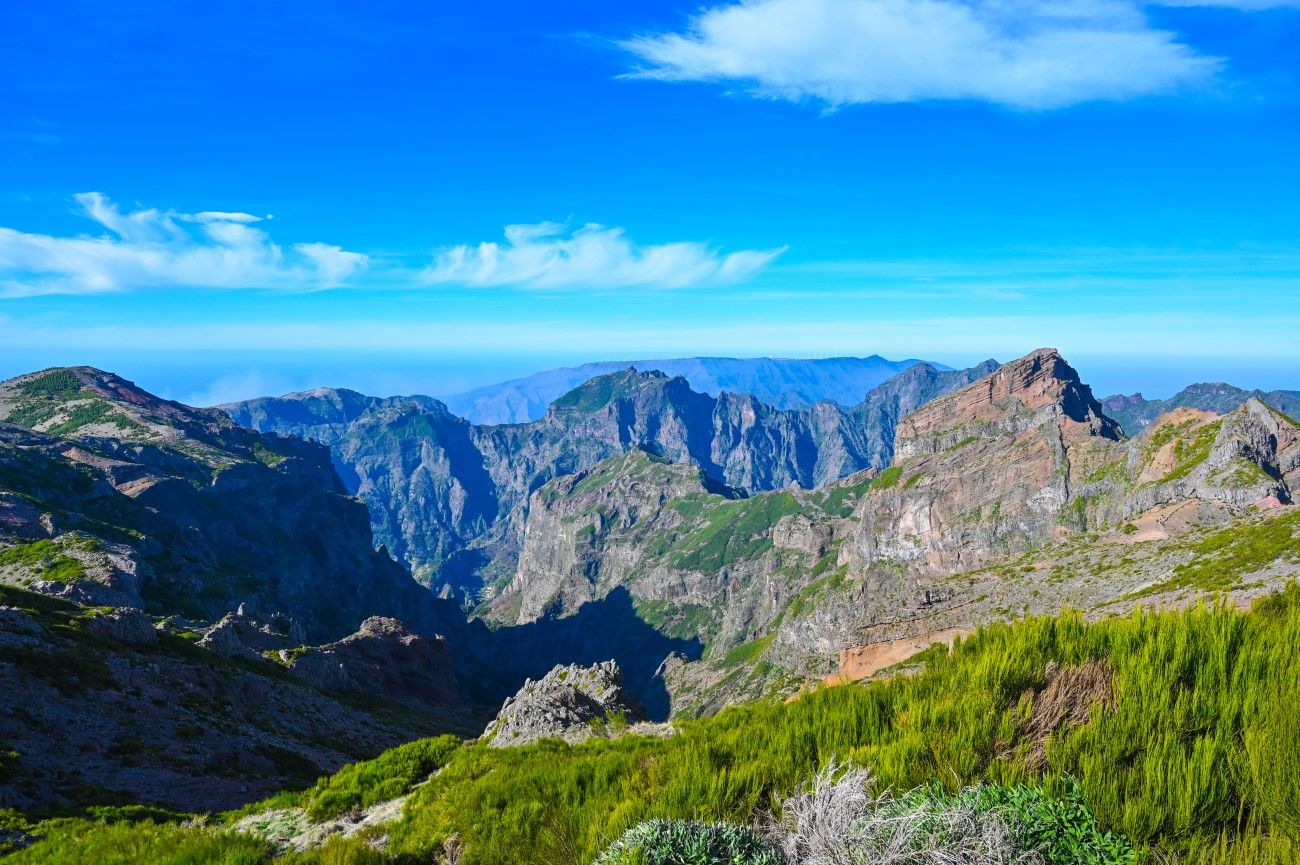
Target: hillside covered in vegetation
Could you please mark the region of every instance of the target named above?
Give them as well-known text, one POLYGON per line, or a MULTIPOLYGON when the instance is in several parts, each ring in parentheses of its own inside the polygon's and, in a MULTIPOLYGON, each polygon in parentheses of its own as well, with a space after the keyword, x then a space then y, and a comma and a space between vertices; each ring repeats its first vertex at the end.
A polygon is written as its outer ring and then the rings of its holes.
POLYGON ((553 741, 503 750, 444 737, 410 744, 326 778, 305 792, 282 794, 231 817, 190 818, 149 812, 111 811, 31 825, 11 813, 8 832, 41 838, 9 860, 15 863, 126 862, 333 862, 588 863, 625 831, 651 819, 688 819, 758 825, 832 760, 868 768, 881 788, 939 797, 982 783, 975 792, 1026 812, 1022 821, 1055 820, 1054 840, 1075 835, 1109 857, 1048 860, 1089 862, 1290 863, 1300 852, 1300 801, 1293 782, 1300 772, 1300 734, 1291 720, 1300 691, 1293 673, 1300 662, 1300 590, 1293 586, 1257 601, 1248 612, 1226 605, 1201 605, 1187 610, 1143 611, 1093 622, 1073 613, 989 626, 946 651, 940 646, 926 654, 922 671, 858 685, 827 687, 791 702, 767 701, 729 709, 710 719, 680 722, 669 738, 622 737, 569 746, 553 741), (306 852, 280 851, 264 827, 280 819, 324 820, 405 796, 388 820, 306 852), (245 832, 230 830, 239 817, 245 832))

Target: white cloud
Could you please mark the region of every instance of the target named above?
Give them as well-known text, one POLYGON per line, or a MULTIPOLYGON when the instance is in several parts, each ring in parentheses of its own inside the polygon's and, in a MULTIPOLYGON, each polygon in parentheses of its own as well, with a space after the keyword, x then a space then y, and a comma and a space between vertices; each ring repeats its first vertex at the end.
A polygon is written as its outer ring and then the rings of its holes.
POLYGON ((1274 9, 1300 9, 1300 0, 1157 0, 1156 5, 1183 7, 1199 6, 1204 7, 1217 7, 1237 9, 1243 11, 1260 11, 1274 9))
POLYGON ((101 193, 90 192, 75 196, 83 214, 110 233, 97 236, 53 236, 0 227, 0 296, 14 297, 47 294, 88 294, 165 287, 318 289, 342 284, 368 265, 367 256, 322 243, 304 243, 282 247, 257 225, 265 218, 243 213, 208 211, 190 214, 150 209, 123 212, 101 193))
POLYGON ((461 245, 442 250, 424 276, 430 282, 486 286, 515 285, 537 288, 609 288, 639 286, 669 288, 737 283, 760 271, 785 250, 744 250, 725 255, 703 243, 685 242, 640 246, 627 239, 622 229, 589 224, 571 232, 562 224, 547 222, 532 225, 510 225, 505 228, 506 243, 484 242, 475 246, 461 245))
POLYGON ((1222 66, 1219 59, 1200 56, 1169 32, 1152 29, 1139 8, 1125 0, 748 0, 739 4, 711 7, 694 16, 683 32, 645 35, 618 43, 643 62, 629 77, 736 84, 761 97, 793 101, 812 100, 833 107, 865 103, 894 103, 927 100, 980 100, 1021 109, 1048 109, 1094 100, 1118 100, 1173 91, 1208 80, 1222 66))

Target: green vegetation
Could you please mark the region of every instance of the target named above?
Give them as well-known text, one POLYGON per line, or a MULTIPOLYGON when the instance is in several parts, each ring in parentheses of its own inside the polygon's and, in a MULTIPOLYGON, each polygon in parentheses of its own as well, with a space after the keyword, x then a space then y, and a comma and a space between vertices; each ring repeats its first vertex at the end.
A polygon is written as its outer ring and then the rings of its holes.
MULTIPOLYGON (((704 571, 718 570, 738 560, 757 557, 772 547, 771 529, 782 517, 800 512, 801 507, 797 498, 789 492, 772 492, 738 500, 719 500, 705 515, 705 523, 673 545, 677 551, 672 560, 673 567, 704 571)), ((693 500, 699 496, 686 497, 693 500)))
POLYGON ((1274 480, 1260 465, 1248 459, 1241 457, 1236 457, 1210 478, 1211 482, 1221 486, 1234 486, 1243 487, 1263 483, 1267 483, 1274 480))
POLYGON ((593 378, 585 383, 556 399, 552 404, 552 409, 581 413, 589 413, 597 411, 607 406, 615 400, 632 393, 630 386, 638 382, 638 375, 634 369, 593 378))
MULTIPOLYGON (((811 582, 790 600, 781 616, 782 621, 786 616, 797 617, 811 609, 829 592, 839 591, 848 581, 848 566, 841 566, 830 573, 811 582)), ((822 558, 813 570, 814 574, 833 565, 835 560, 830 554, 822 558)))
POLYGON ((869 491, 873 483, 872 479, 864 478, 854 481, 842 481, 829 488, 815 503, 828 514, 842 518, 850 517, 858 500, 869 491))
POLYGON ((267 447, 260 441, 254 441, 251 448, 252 453, 255 459, 265 465, 272 468, 284 462, 288 457, 273 450, 267 447))
POLYGON ((896 485, 902 476, 902 468, 898 466, 892 466, 878 473, 872 485, 873 489, 887 489, 896 485))
POLYGON ((716 609, 707 605, 677 603, 636 598, 634 604, 639 618, 661 633, 671 637, 686 639, 697 636, 707 643, 717 632, 719 615, 716 609))
POLYGON ((936 806, 947 808, 965 808, 977 814, 992 812, 1002 815, 1011 826, 1018 846, 1039 851, 1046 865, 1095 865, 1129 863, 1135 860, 1135 852, 1130 842, 1122 836, 1102 829, 1086 804, 1075 780, 1068 776, 1061 780, 1057 796, 1046 795, 1042 790, 1021 784, 1010 786, 983 784, 953 794, 934 786, 911 795, 927 798, 936 806))
POLYGON ((460 747, 460 741, 456 736, 447 735, 436 738, 417 740, 387 751, 376 759, 346 766, 337 774, 320 780, 312 789, 303 794, 300 806, 305 808, 310 818, 317 821, 336 816, 356 806, 365 807, 403 795, 413 786, 446 764, 460 747))
POLYGON ((250 865, 268 860, 272 851, 267 843, 248 836, 197 831, 174 824, 149 821, 108 823, 100 821, 64 819, 42 824, 39 830, 44 839, 32 847, 13 854, 6 861, 15 865, 52 865, 66 863, 95 863, 99 865, 200 865, 250 865))
POLYGON ((766 844, 759 834, 745 827, 724 823, 707 823, 692 821, 652 820, 630 829, 594 861, 593 865, 784 865, 783 858, 766 844))
POLYGON ((0 567, 18 565, 37 571, 40 579, 64 582, 74 582, 85 577, 85 570, 82 562, 66 555, 61 545, 53 540, 43 539, 31 542, 18 544, 0 551, 0 567))
POLYGON ((1190 441, 1184 438, 1179 438, 1174 445, 1175 466, 1161 481, 1168 482, 1184 478, 1208 458, 1222 426, 1222 421, 1215 421, 1202 427, 1190 441))
POLYGON ((945 454, 957 451, 977 441, 978 441, 978 436, 968 435, 947 448, 944 451, 945 454))
MULTIPOLYGON (((1300 849, 1300 798, 1295 791, 1300 755, 1292 714, 1300 695, 1300 587, 1261 600, 1248 614, 1226 605, 1185 610, 1144 611, 1091 623, 1075 612, 984 628, 949 651, 929 653, 923 672, 864 685, 824 688, 787 705, 773 700, 731 708, 712 718, 681 723, 678 734, 663 740, 630 736, 571 747, 554 740, 517 748, 493 749, 478 743, 437 752, 446 765, 408 799, 402 819, 388 829, 390 862, 428 862, 456 838, 464 865, 505 862, 574 865, 589 862, 616 837, 650 819, 724 821, 748 825, 835 757, 870 768, 884 789, 928 788, 938 797, 981 782, 1008 790, 982 793, 1031 816, 1046 835, 1066 826, 1063 839, 1118 832, 1134 842, 1141 862, 1175 854, 1191 865, 1249 865, 1293 862, 1300 849), (1079 690, 1046 692, 1048 662, 1070 669, 1104 670, 1108 679, 1079 690), (1080 724, 1062 720, 1049 709, 1077 700, 1080 724), (1114 705, 1095 694, 1103 684, 1114 705)), ((122 861, 95 855, 110 832, 120 845, 134 829, 105 826, 72 834, 42 823, 49 837, 23 854, 22 863, 122 861)), ((366 801, 366 790, 393 777, 401 791, 419 774, 380 759, 313 788, 352 790, 328 810, 366 801)), ((268 861, 250 845, 245 860, 212 858, 203 861, 268 861)), ((201 840, 187 836, 173 839, 169 849, 201 840)), ((362 855, 339 845, 338 858, 362 855)), ((149 826, 148 833, 180 831, 149 826)))
POLYGON ((28 397, 60 401, 75 398, 82 392, 83 384, 76 374, 66 369, 55 369, 28 381, 19 387, 19 391, 28 397))
POLYGON ((1183 588, 1192 588, 1208 591, 1230 589, 1244 576, 1264 568, 1278 560, 1300 562, 1300 514, 1293 509, 1279 515, 1250 522, 1244 522, 1213 532, 1191 543, 1189 549, 1192 559, 1176 567, 1170 579, 1137 592, 1133 597, 1143 597, 1183 588))
POLYGON ((763 654, 769 648, 775 637, 770 635, 765 637, 754 639, 736 646, 726 653, 722 660, 723 666, 735 667, 752 662, 763 654))

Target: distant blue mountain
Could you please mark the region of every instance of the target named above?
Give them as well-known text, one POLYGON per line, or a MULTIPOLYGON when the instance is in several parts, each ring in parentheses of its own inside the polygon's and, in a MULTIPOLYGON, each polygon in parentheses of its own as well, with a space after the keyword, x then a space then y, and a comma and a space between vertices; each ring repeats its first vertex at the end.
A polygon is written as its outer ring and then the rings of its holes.
MULTIPOLYGON (((712 357, 594 362, 575 367, 560 368, 446 397, 443 401, 453 413, 479 424, 518 423, 539 419, 552 401, 592 378, 628 368, 684 376, 694 390, 716 396, 721 391, 753 395, 761 401, 780 409, 802 408, 817 402, 830 401, 847 407, 861 402, 869 390, 921 360, 913 359, 893 361, 874 355, 865 358, 845 357, 818 359, 747 358, 712 357)), ((951 369, 940 364, 931 364, 939 370, 951 369)))

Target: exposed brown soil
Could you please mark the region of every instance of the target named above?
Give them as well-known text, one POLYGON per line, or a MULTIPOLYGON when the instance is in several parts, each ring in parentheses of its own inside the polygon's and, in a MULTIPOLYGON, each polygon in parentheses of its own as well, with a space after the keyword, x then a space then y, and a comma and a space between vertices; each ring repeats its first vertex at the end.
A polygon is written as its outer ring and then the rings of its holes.
POLYGON ((903 661, 939 642, 950 645, 957 637, 972 633, 969 627, 955 627, 940 630, 924 632, 915 636, 854 647, 841 651, 839 666, 836 672, 825 679, 827 684, 839 684, 857 681, 868 678, 885 669, 903 661))

